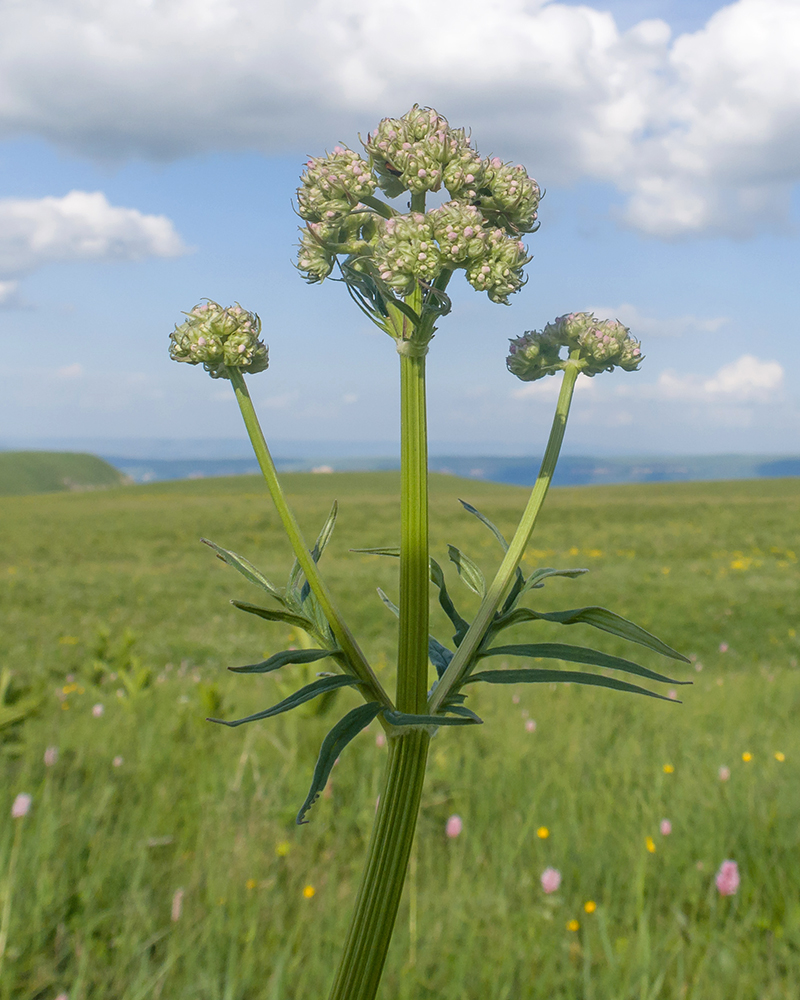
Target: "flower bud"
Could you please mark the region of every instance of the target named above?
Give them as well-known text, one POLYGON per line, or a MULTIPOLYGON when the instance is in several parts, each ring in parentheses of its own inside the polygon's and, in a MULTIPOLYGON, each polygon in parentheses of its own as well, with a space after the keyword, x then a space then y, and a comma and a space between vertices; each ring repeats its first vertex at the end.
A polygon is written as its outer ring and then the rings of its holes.
POLYGON ((268 349, 259 338, 261 323, 257 314, 247 312, 238 304, 225 308, 209 299, 193 308, 187 315, 187 320, 175 329, 170 336, 170 355, 173 360, 195 364, 202 363, 205 369, 214 378, 229 378, 228 367, 235 367, 250 373, 257 373, 268 368, 268 349))
POLYGON ((484 228, 484 220, 477 207, 452 200, 427 214, 433 225, 433 229, 444 265, 450 268, 464 266, 470 261, 474 261, 485 256, 490 231, 484 228))
POLYGON ((508 305, 508 295, 517 291, 524 283, 523 266, 533 258, 526 254, 524 245, 518 240, 508 236, 500 228, 489 231, 486 256, 478 259, 467 266, 466 275, 469 282, 479 291, 486 291, 492 301, 508 305))
POLYGON ((546 331, 528 331, 518 338, 511 339, 507 364, 509 371, 523 381, 534 381, 548 374, 553 374, 557 371, 562 370, 566 362, 561 359, 559 354, 562 344, 546 331))
POLYGON ((346 215, 365 197, 371 196, 375 190, 377 182, 368 165, 355 151, 337 145, 332 155, 309 159, 306 170, 301 177, 302 185, 297 191, 298 211, 301 217, 311 222, 328 222, 346 215))
POLYGON ((522 337, 512 340, 507 363, 508 370, 524 381, 532 381, 562 369, 569 363, 577 364, 584 374, 592 376, 604 370, 611 371, 617 366, 629 371, 637 370, 642 358, 640 343, 631 337, 629 330, 617 321, 599 320, 590 313, 572 313, 560 317, 545 326, 541 333, 534 331, 526 332, 522 337), (561 348, 567 348, 570 359, 560 357, 561 348))
POLYGON ((378 184, 390 199, 408 190, 413 194, 439 190, 442 184, 444 168, 468 143, 464 130, 452 129, 445 118, 432 109, 415 106, 400 119, 384 119, 364 143, 378 177, 378 184))
POLYGON ((503 163, 498 157, 483 161, 483 174, 478 196, 480 209, 485 218, 512 233, 527 233, 535 231, 538 205, 541 197, 540 188, 534 179, 530 178, 522 165, 513 166, 503 163))
POLYGON ((436 242, 431 214, 411 213, 403 216, 397 216, 385 222, 374 250, 374 265, 382 281, 402 296, 411 293, 417 280, 430 284, 436 279, 443 267, 442 255, 436 242))

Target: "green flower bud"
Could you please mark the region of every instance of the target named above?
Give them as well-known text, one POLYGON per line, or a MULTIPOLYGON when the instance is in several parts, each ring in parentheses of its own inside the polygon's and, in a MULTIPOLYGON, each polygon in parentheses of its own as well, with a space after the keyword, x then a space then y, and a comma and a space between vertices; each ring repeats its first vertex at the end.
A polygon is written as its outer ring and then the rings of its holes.
POLYGON ((374 265, 382 281, 400 295, 410 294, 418 280, 430 285, 443 269, 442 255, 437 245, 431 214, 412 213, 392 218, 384 223, 373 253, 374 265))
POLYGON ((529 233, 536 229, 537 211, 541 195, 538 183, 528 176, 523 165, 512 166, 495 157, 484 161, 482 181, 478 193, 478 202, 481 211, 487 220, 501 226, 511 233, 529 233))
POLYGON ((364 145, 379 179, 378 184, 388 197, 393 198, 407 190, 413 194, 439 190, 442 184, 444 168, 468 143, 464 130, 451 129, 446 119, 433 110, 415 105, 402 119, 383 119, 377 129, 369 135, 364 145))
POLYGON ((559 353, 562 346, 561 342, 553 337, 546 329, 542 332, 528 330, 519 338, 511 339, 507 366, 510 372, 524 381, 533 381, 563 369, 566 362, 561 359, 559 353))
POLYGON ((311 158, 306 164, 307 169, 301 177, 302 185, 297 192, 299 215, 308 221, 328 223, 348 214, 362 198, 370 196, 374 193, 377 182, 368 165, 355 151, 338 145, 331 154, 323 158, 311 158))
POLYGON ((564 368, 568 363, 577 363, 584 374, 592 376, 604 370, 611 371, 617 366, 629 371, 637 370, 643 357, 640 343, 632 338, 629 329, 617 321, 599 320, 590 313, 575 313, 562 316, 547 324, 541 333, 534 331, 526 332, 523 337, 512 340, 507 366, 511 372, 524 381, 532 381, 564 368), (561 348, 567 348, 571 359, 560 359, 561 348))
POLYGON ((240 305, 224 308, 215 302, 209 300, 196 306, 187 315, 187 320, 175 329, 170 336, 170 356, 173 360, 193 364, 202 364, 213 378, 229 378, 228 367, 235 367, 252 374, 268 368, 268 349, 259 339, 261 324, 258 314, 246 312, 240 305))
POLYGON ((483 184, 484 170, 484 162, 476 151, 468 147, 469 140, 465 138, 465 143, 449 160, 444 171, 444 185, 453 199, 471 202, 478 198, 478 191, 483 184))
POLYGON ((471 205, 451 201, 431 211, 428 216, 432 223, 435 236, 438 243, 443 264, 450 268, 465 266, 469 263, 485 257, 490 231, 484 228, 484 220, 479 210, 471 205))
POLYGON ((519 290, 524 283, 523 266, 532 259, 526 252, 524 244, 517 240, 508 236, 500 229, 494 229, 489 232, 486 255, 468 264, 466 274, 468 280, 478 291, 486 291, 492 301, 497 303, 508 304, 508 295, 519 290))

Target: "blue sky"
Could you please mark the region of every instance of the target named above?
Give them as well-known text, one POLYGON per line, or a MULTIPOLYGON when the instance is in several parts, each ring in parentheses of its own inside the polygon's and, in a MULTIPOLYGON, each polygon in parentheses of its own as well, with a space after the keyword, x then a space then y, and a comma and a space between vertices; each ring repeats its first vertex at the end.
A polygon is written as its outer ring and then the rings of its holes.
POLYGON ((513 1, 384 3, 367 15, 355 0, 310 3, 304 19, 285 0, 125 0, 98 11, 88 0, 37 0, 0 10, 0 405, 0 446, 88 440, 242 438, 230 387, 167 358, 167 335, 182 312, 204 296, 241 303, 261 314, 272 365, 250 385, 265 427, 285 452, 314 440, 382 450, 397 439, 397 363, 393 345, 361 316, 338 284, 308 287, 292 266, 297 220, 291 205, 303 159, 343 141, 352 146, 385 115, 400 115, 415 101, 436 106, 455 126, 470 125, 478 150, 521 162, 546 190, 526 286, 505 309, 456 280, 453 313, 442 321, 429 358, 431 437, 438 451, 527 453, 539 449, 546 435, 557 380, 524 386, 505 371, 506 340, 567 311, 587 309, 622 319, 643 342, 643 370, 581 380, 566 444, 572 453, 800 453, 800 341, 795 303, 800 242, 800 5, 794 0, 741 0, 733 5, 627 0, 597 6, 513 1))

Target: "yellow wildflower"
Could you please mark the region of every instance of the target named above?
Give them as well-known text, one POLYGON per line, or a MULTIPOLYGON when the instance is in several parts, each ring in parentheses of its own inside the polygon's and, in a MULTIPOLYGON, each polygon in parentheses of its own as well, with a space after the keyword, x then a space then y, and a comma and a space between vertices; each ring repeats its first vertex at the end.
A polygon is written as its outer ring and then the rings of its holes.
POLYGON ((303 894, 304 898, 308 899, 312 898, 315 894, 316 890, 312 885, 308 884, 303 889, 303 894))
POLYGON ((578 919, 572 919, 566 925, 568 930, 572 932, 578 932, 580 925, 578 919))
POLYGON ((537 829, 537 836, 541 839, 547 839, 550 834, 549 828, 542 826, 537 829))
POLYGON ((674 765, 668 763, 663 766, 663 770, 665 774, 672 774, 675 770, 674 765))
POLYGON ((589 899, 584 905, 584 911, 588 914, 594 913, 597 908, 597 905, 595 901, 589 899))
POLYGON ((753 756, 751 752, 747 751, 742 754, 742 760, 745 762, 749 762, 751 761, 753 756))
POLYGON ((781 763, 785 761, 785 755, 782 751, 778 751, 774 753, 775 760, 781 763))
POLYGON ((647 836, 645 842, 646 847, 647 851, 651 853, 655 853, 656 847, 654 840, 651 836, 647 836))

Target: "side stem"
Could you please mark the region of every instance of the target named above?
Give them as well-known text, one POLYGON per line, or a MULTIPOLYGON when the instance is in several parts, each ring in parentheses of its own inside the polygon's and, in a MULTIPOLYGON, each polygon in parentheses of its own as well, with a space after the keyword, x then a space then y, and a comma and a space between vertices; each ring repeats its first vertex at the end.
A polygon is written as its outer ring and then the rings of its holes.
POLYGON ((392 706, 391 699, 383 688, 338 610, 304 539, 300 528, 287 502, 277 476, 277 472, 262 431, 242 373, 231 366, 228 371, 253 449, 272 498, 299 564, 331 627, 334 637, 350 663, 355 673, 365 684, 367 700, 377 700, 388 707, 392 706))
POLYGON ((450 692, 461 683, 511 582, 529 541, 552 480, 561 448, 575 385, 581 366, 577 362, 566 366, 548 442, 539 473, 521 520, 495 577, 470 627, 429 700, 427 711, 434 714, 450 692))

